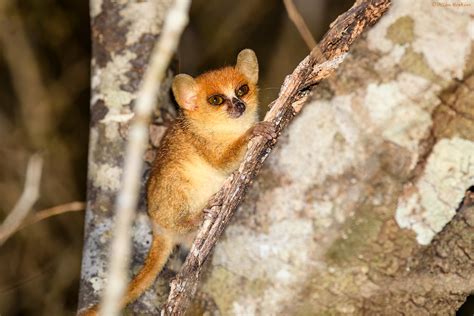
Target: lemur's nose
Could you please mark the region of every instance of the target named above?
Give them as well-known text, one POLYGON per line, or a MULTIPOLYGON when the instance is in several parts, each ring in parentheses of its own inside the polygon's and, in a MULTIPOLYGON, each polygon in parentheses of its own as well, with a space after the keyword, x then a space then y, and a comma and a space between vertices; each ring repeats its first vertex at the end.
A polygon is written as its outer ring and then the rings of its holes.
POLYGON ((232 103, 235 107, 240 113, 244 112, 246 107, 245 108, 245 103, 239 99, 235 97, 232 98, 232 103))

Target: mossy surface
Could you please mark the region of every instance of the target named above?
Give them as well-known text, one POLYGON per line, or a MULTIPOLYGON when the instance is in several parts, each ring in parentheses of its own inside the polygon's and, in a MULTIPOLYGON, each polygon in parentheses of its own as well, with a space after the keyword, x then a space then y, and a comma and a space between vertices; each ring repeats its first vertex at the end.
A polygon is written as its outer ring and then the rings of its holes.
POLYGON ((262 295, 266 288, 268 288, 268 282, 264 280, 250 280, 233 273, 221 266, 215 266, 212 271, 212 277, 206 281, 203 287, 203 291, 204 291, 212 296, 218 308, 222 315, 231 315, 232 313, 233 305, 242 298, 242 292, 253 298, 256 298, 262 295))
POLYGON ((377 235, 382 225, 382 222, 378 216, 368 205, 364 205, 356 212, 358 216, 351 219, 345 223, 343 230, 344 232, 340 238, 333 243, 326 253, 327 259, 332 263, 338 265, 342 265, 346 263, 353 262, 353 260, 357 255, 363 251, 367 244, 370 244, 377 235))
POLYGON ((432 82, 438 82, 438 83, 442 82, 441 78, 437 75, 434 72, 429 66, 423 54, 416 52, 410 45, 406 50, 403 56, 400 61, 400 67, 406 71, 422 77, 432 82))
POLYGON ((414 25, 414 21, 412 17, 408 16, 403 16, 396 20, 387 30, 387 37, 392 41, 397 44, 404 44, 411 43, 415 40, 414 25))

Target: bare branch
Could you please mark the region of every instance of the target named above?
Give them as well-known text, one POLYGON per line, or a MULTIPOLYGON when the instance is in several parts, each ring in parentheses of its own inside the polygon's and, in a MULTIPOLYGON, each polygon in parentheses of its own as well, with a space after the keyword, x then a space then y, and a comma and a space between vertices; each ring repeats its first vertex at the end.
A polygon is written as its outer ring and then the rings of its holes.
POLYGON ((0 246, 18 229, 39 197, 39 192, 43 163, 43 158, 38 154, 34 154, 29 160, 27 168, 25 184, 23 192, 13 209, 4 221, 0 227, 0 246))
POLYGON ((86 203, 81 201, 76 201, 54 206, 49 208, 38 211, 34 214, 24 220, 23 224, 17 229, 20 230, 30 225, 35 224, 40 221, 47 219, 54 216, 59 215, 66 213, 80 211, 84 210, 86 207, 86 203))
POLYGON ((160 38, 151 56, 150 64, 146 71, 136 102, 134 117, 129 130, 129 139, 126 148, 121 190, 118 195, 115 213, 116 215, 114 235, 109 256, 109 270, 108 281, 101 306, 101 315, 118 315, 120 308, 119 303, 124 293, 127 281, 127 270, 129 265, 131 242, 131 225, 139 196, 140 178, 143 165, 143 158, 148 140, 148 125, 159 89, 171 59, 178 45, 181 34, 188 22, 188 13, 190 5, 190 0, 176 0, 166 18, 160 38))
POLYGON ((294 0, 283 0, 286 9, 289 17, 295 25, 301 36, 310 50, 313 50, 317 45, 317 43, 308 27, 300 13, 298 11, 293 1, 294 0))
POLYGON ((86 202, 74 201, 76 202, 71 202, 59 205, 49 208, 41 210, 23 220, 19 226, 18 226, 12 231, 9 234, 2 242, 4 242, 13 235, 24 228, 28 226, 36 223, 45 219, 58 215, 70 212, 80 211, 84 210, 86 206, 86 202))
MULTIPOLYGON (((278 132, 282 131, 296 114, 308 96, 309 89, 316 84, 330 75, 342 61, 351 44, 366 29, 377 22, 390 6, 391 0, 368 0, 364 1, 357 1, 352 8, 331 24, 331 28, 321 42, 321 50, 328 61, 318 64, 318 59, 314 50, 308 55, 286 79, 280 91, 279 97, 274 101, 271 109, 265 117, 265 121, 272 121, 276 126, 278 132)), ((171 291, 167 301, 160 315, 183 315, 190 299, 195 293, 202 267, 244 196, 245 192, 253 178, 257 174, 275 142, 258 137, 251 142, 245 157, 238 171, 231 176, 217 194, 216 199, 221 201, 222 205, 213 207, 205 212, 210 215, 204 220, 184 265, 181 271, 171 285, 171 291)))

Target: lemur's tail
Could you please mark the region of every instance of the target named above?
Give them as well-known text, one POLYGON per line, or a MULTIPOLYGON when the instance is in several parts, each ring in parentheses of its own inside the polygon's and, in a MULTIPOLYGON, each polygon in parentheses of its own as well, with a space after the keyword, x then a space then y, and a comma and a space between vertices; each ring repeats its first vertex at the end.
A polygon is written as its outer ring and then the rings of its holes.
POLYGON ((121 302, 122 307, 124 307, 131 302, 135 300, 147 289, 152 285, 156 278, 163 268, 167 261, 173 249, 174 245, 172 240, 170 237, 163 235, 155 234, 145 262, 142 268, 130 283, 127 290, 125 298, 121 302))
MULTIPOLYGON (((128 286, 126 294, 121 303, 121 308, 125 307, 128 304, 135 300, 147 289, 151 286, 165 264, 173 249, 174 245, 172 239, 164 235, 155 234, 145 262, 143 266, 128 286)), ((94 316, 98 315, 99 307, 96 305, 90 308, 78 314, 81 316, 94 316)))

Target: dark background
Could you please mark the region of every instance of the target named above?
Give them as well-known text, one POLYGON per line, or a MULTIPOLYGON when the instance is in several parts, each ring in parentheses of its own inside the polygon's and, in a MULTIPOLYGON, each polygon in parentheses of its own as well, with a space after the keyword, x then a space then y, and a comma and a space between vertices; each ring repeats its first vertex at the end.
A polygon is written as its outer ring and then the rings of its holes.
MULTIPOLYGON (((22 192, 26 165, 32 153, 40 151, 43 155, 45 163, 42 180, 40 198, 33 211, 76 200, 85 201, 89 116, 90 36, 88 2, 83 0, 22 0, 0 5, 0 222, 12 208, 22 192)), ((310 52, 287 15, 281 0, 195 0, 192 5, 190 23, 183 36, 179 51, 180 71, 194 75, 219 66, 233 64, 237 53, 244 48, 253 48, 259 57, 261 102, 267 104, 274 100, 284 77, 310 52)), ((71 315, 75 313, 78 292, 83 232, 83 212, 75 212, 61 215, 25 228, 16 234, 0 248, 0 315, 71 315)), ((352 0, 294 0, 317 41, 322 36, 336 16, 350 7, 352 0)))

